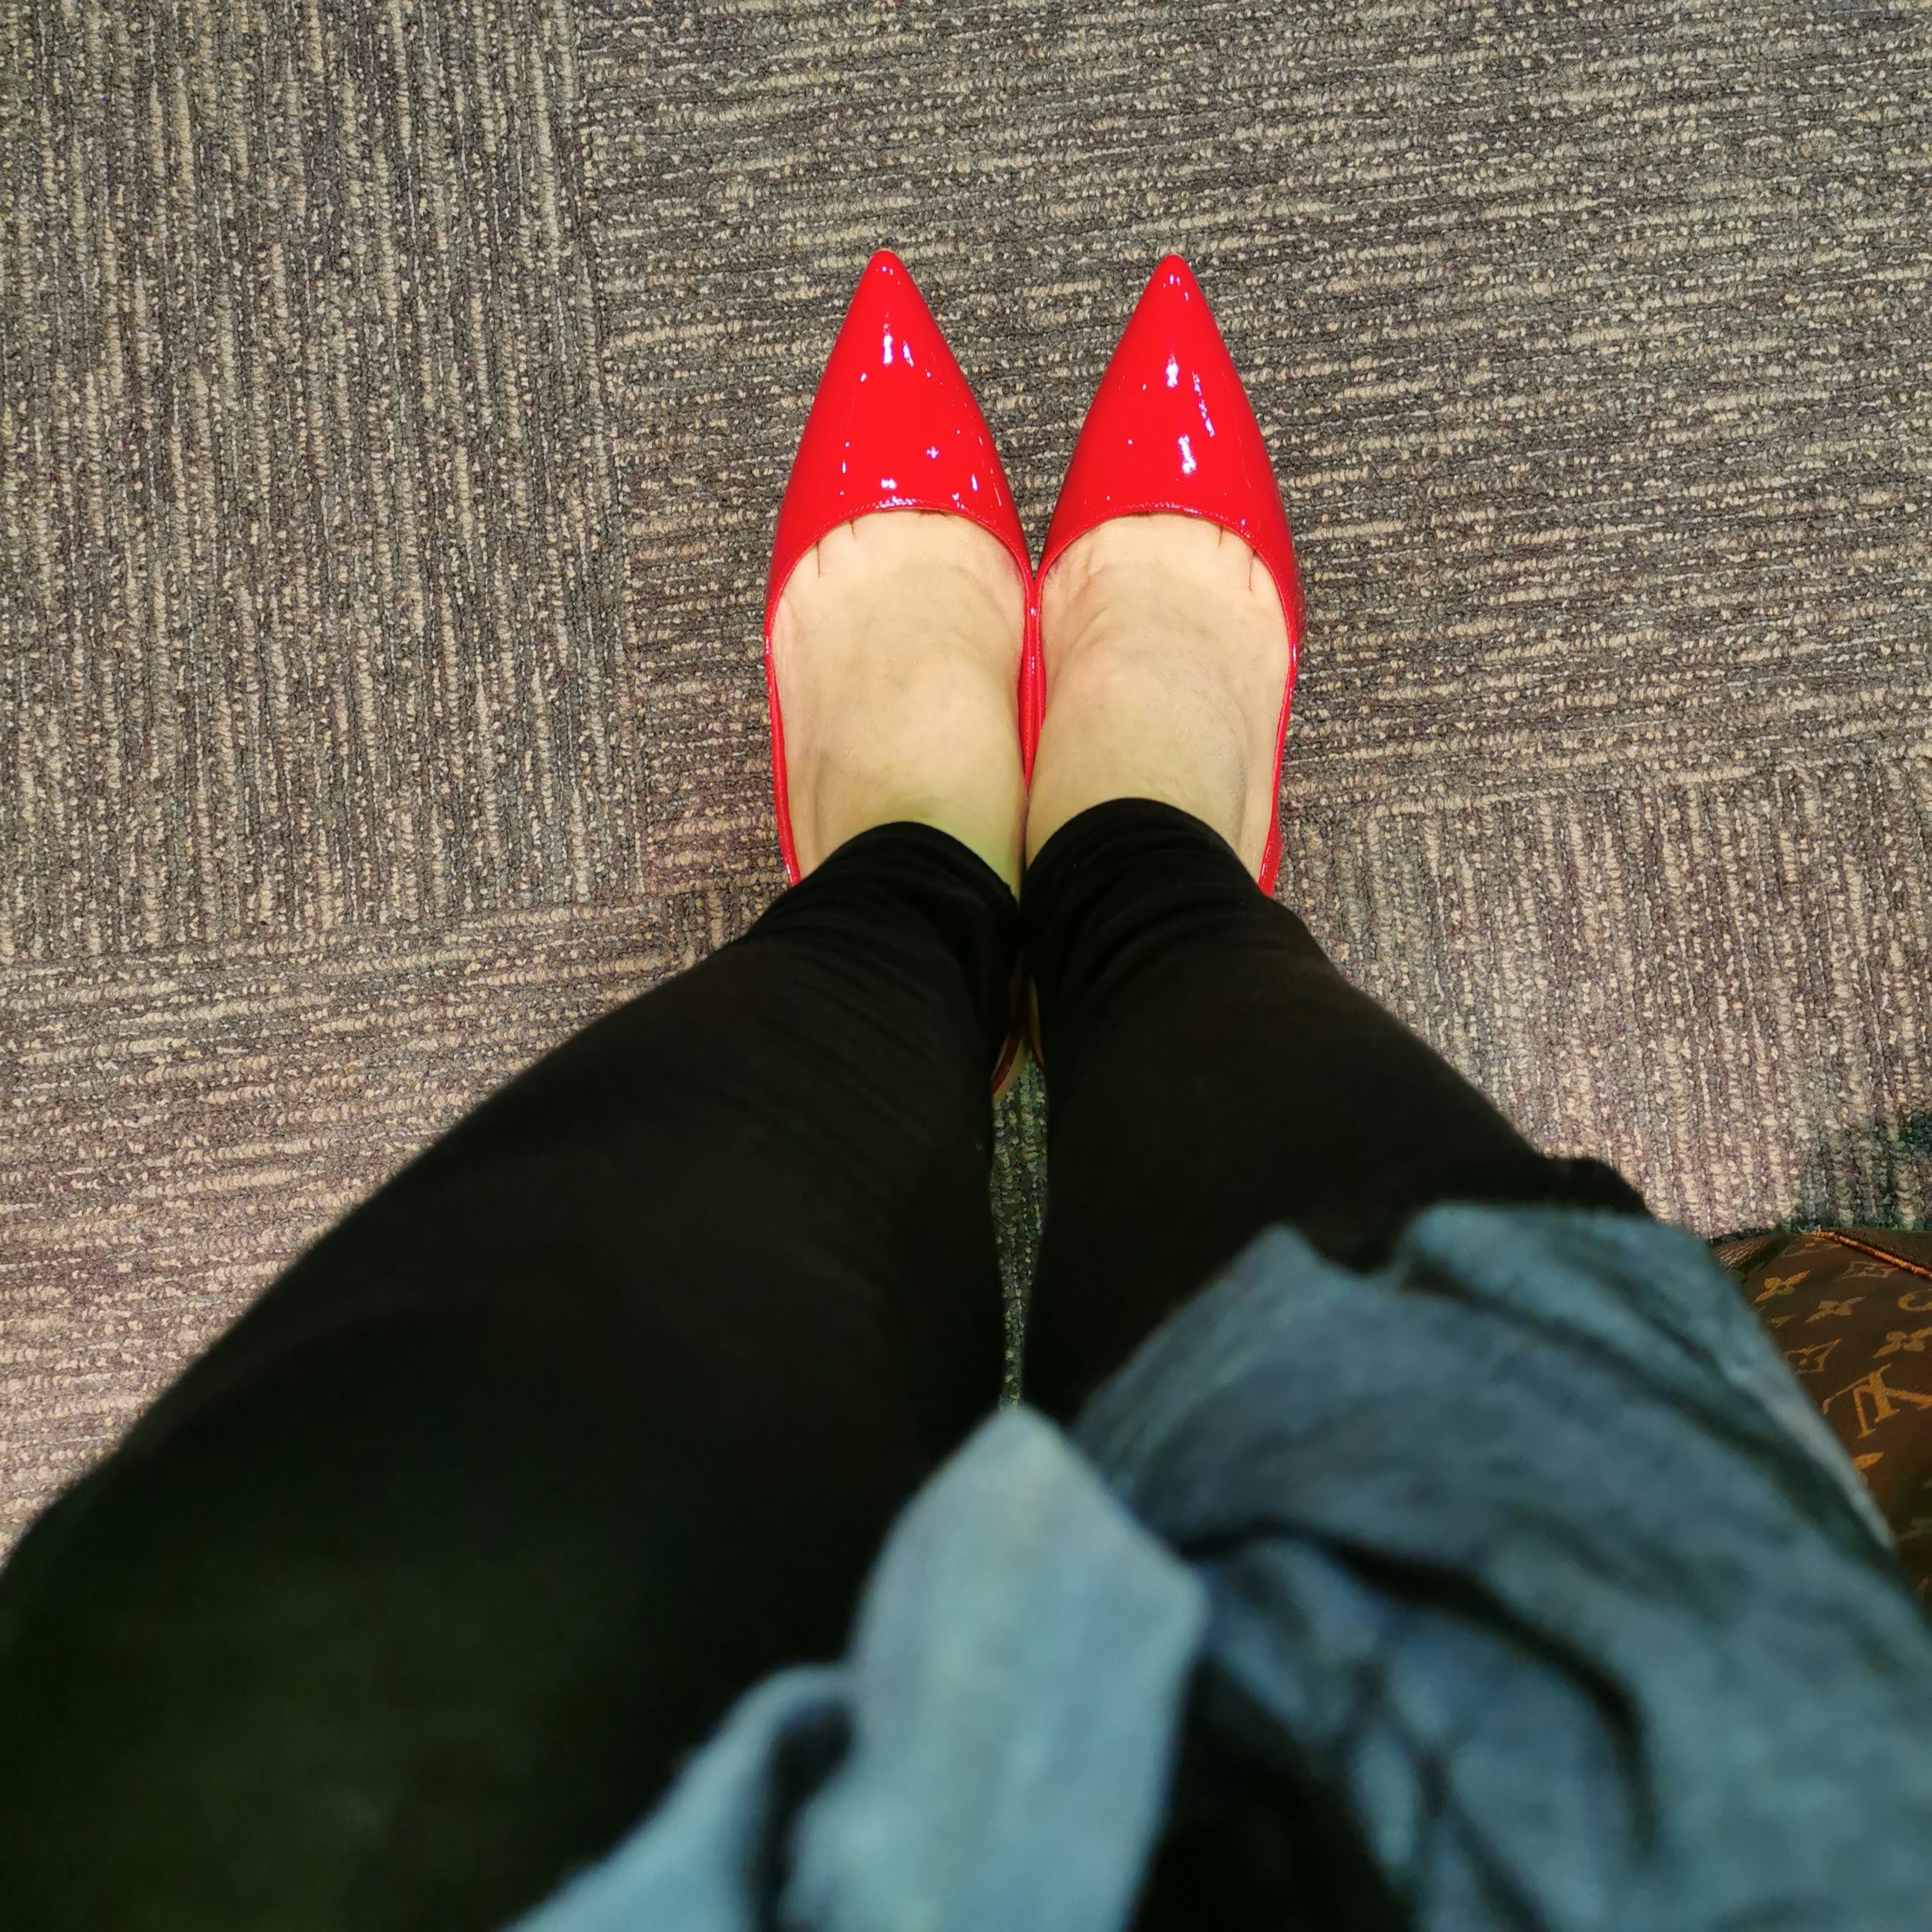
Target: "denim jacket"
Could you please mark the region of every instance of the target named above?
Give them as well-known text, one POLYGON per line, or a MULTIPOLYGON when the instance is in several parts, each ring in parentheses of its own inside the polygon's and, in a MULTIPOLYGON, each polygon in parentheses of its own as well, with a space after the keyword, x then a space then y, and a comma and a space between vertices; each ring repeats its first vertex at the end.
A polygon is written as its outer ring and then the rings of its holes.
MULTIPOLYGON (((1749 1311, 1691 1236, 1636 1219, 1565 1210, 1442 1207, 1418 1219, 1381 1273, 1354 1275, 1274 1229, 1151 1338, 1066 1435, 1024 1407, 990 1419, 904 1510, 872 1575, 843 1662, 784 1672, 748 1693, 650 1819, 522 1924, 519 1932, 1113 1932, 1131 1923, 1168 1821, 1179 1743, 1204 1676, 1233 1687, 1334 1831, 1418 1928, 1915 1928, 1932 1925, 1932 1628, 1900 1585, 1886 1534, 1852 1468, 1749 1311)), ((1313 1894, 1329 1840, 1297 1840, 1313 1894)))

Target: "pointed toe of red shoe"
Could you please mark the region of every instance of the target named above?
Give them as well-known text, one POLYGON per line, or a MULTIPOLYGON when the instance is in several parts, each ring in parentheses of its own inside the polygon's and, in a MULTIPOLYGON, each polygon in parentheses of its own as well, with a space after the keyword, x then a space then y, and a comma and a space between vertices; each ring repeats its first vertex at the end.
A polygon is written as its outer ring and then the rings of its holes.
POLYGON ((968 517, 999 538, 1030 576, 1030 560, 1003 468, 973 392, 910 273, 895 254, 884 250, 872 256, 856 287, 808 413, 780 512, 767 589, 767 620, 796 561, 834 527, 872 511, 896 508, 948 512, 968 517))
MULTIPOLYGON (((1304 602, 1290 532, 1268 450, 1248 398, 1199 284, 1182 258, 1170 254, 1156 267, 1123 334, 1083 424, 1052 522, 1036 577, 1041 581, 1070 545, 1100 524, 1118 517, 1173 513, 1204 518, 1243 538, 1270 572, 1288 629, 1289 666, 1277 730, 1276 789, 1303 628, 1304 602)), ((1278 827, 1270 836, 1259 882, 1271 891, 1280 856, 1278 827)), ((1037 682, 1030 707, 1031 732, 1036 739, 1041 696, 1037 682)))
POLYGON ((1040 574, 1078 537, 1111 517, 1166 512, 1202 516, 1244 537, 1275 574, 1292 631, 1300 631, 1300 596, 1290 533, 1267 449, 1249 400, 1200 286, 1182 258, 1170 255, 1157 266, 1124 332, 1082 427, 1048 532, 1040 574))
POLYGON ((1030 591, 1030 556, 993 439, 971 388, 907 268, 892 252, 881 250, 868 263, 852 298, 810 409, 780 508, 767 584, 764 625, 766 670, 780 844, 789 879, 800 876, 788 802, 783 731, 770 641, 773 615, 792 571, 814 546, 838 526, 878 510, 913 509, 960 514, 982 526, 1005 546, 1030 591))

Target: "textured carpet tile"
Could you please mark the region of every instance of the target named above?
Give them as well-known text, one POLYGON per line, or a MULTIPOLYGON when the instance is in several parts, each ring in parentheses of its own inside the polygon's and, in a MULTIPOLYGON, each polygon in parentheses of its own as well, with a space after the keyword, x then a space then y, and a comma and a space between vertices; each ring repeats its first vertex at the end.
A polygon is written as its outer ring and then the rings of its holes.
POLYGON ((1624 1172, 1656 1208, 1708 1233, 1783 1218, 1920 1225, 1932 1209, 1932 762, 1873 758, 1610 790, 1577 789, 1442 805, 1426 800, 1291 808, 1283 884, 1351 978, 1410 1017, 1539 1142, 1594 1151, 1624 1172))
POLYGON ((8 0, 0 5, 0 958, 73 957, 635 893, 638 760, 622 684, 622 556, 607 541, 611 498, 576 152, 570 23, 557 4, 320 6, 297 0, 174 0, 138 5, 8 0))
POLYGON ((0 0, 0 1525, 17 1526, 328 1221, 527 1058, 685 957, 683 914, 649 894, 640 871, 643 769, 622 665, 626 639, 579 153, 572 20, 560 4, 242 0, 0 0), (520 922, 511 908, 575 906, 584 926, 520 922))

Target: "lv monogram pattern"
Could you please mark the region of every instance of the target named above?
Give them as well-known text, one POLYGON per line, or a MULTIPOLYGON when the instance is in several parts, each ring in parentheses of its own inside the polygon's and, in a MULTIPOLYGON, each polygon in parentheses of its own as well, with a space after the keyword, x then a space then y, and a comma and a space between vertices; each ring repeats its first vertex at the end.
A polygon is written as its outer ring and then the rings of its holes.
POLYGON ((1850 1228, 1742 1239, 1720 1244, 1714 1251, 1778 1342, 1801 1385, 1810 1394, 1845 1447, 1894 1533, 1901 1561, 1922 1602, 1932 1607, 1932 1233, 1903 1234, 1888 1229, 1850 1228))

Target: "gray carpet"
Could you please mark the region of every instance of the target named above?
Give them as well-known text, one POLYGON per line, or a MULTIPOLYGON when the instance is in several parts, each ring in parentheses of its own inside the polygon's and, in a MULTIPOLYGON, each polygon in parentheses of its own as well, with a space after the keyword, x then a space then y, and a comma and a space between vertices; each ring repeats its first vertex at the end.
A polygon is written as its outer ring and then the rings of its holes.
MULTIPOLYGON (((0 1538, 9 1535, 304 1242, 502 1076, 578 1024, 730 935, 776 890, 757 638, 766 542, 793 442, 845 296, 874 245, 904 254, 980 387, 1036 538, 1093 381, 1153 260, 1180 248, 1214 300, 1276 454, 1307 575, 1310 635, 1290 746, 1282 888, 1339 958, 1550 1145, 1617 1162, 1662 1209, 1709 1233, 1802 1218, 1923 1222, 1932 1191, 1932 18, 1912 5, 1235 6, 650 5, 648 0, 0 2, 0 1538)), ((1040 1194, 1042 1094, 1029 1082, 1004 1115, 995 1190, 1010 1270, 1023 1276, 1040 1194)))

